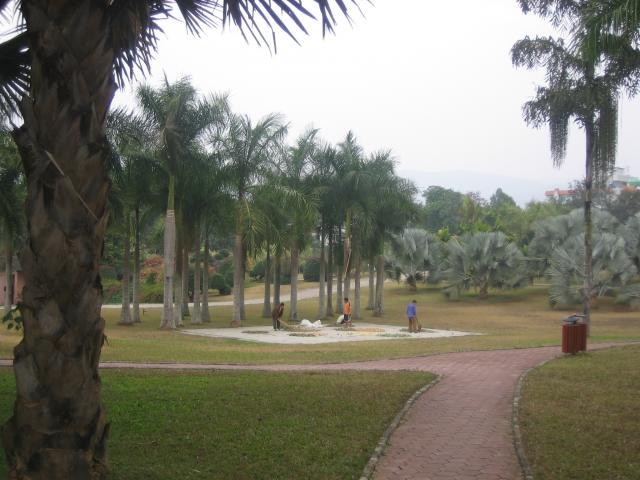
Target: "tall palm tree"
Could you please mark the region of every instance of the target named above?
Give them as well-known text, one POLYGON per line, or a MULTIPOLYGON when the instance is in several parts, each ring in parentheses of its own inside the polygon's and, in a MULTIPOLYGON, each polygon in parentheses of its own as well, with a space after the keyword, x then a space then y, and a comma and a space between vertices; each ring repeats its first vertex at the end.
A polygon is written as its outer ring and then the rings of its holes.
MULTIPOLYGON (((108 428, 105 411, 101 404, 98 365, 103 339, 104 322, 100 316, 102 293, 98 266, 107 222, 108 179, 105 166, 108 150, 105 135, 105 121, 115 89, 139 67, 147 67, 157 43, 158 22, 176 7, 192 33, 214 25, 218 18, 236 23, 257 40, 269 43, 262 30, 283 29, 291 35, 290 25, 304 29, 300 18, 312 16, 302 1, 284 0, 273 3, 250 0, 190 1, 178 0, 89 2, 24 0, 18 3, 21 25, 16 34, 0 44, 0 104, 19 106, 24 125, 12 132, 20 150, 27 179, 26 213, 28 237, 21 256, 25 283, 21 315, 24 320, 24 339, 14 350, 14 369, 19 387, 13 415, 2 430, 10 477, 40 479, 105 478, 108 428)), ((330 0, 316 0, 325 30, 331 31, 336 18, 330 0)), ((0 6, 3 23, 14 3, 2 0, 0 6)), ((346 4, 339 0, 334 3, 346 14, 346 4)))
POLYGON ((244 280, 246 268, 246 235, 253 231, 248 225, 257 218, 253 215, 251 197, 253 188, 258 180, 264 177, 267 167, 287 132, 287 127, 279 114, 270 114, 254 124, 248 116, 232 115, 226 135, 222 140, 224 144, 223 155, 224 166, 221 168, 236 201, 235 210, 234 263, 234 307, 232 324, 239 327, 244 319, 244 280))
MULTIPOLYGON (((515 65, 530 68, 545 66, 548 85, 537 87, 536 98, 523 105, 524 120, 535 128, 548 123, 551 137, 551 152, 555 166, 560 166, 565 159, 568 133, 568 126, 571 119, 585 132, 585 188, 584 211, 585 226, 584 241, 584 264, 583 309, 588 332, 590 328, 591 298, 593 291, 592 262, 592 228, 591 213, 593 182, 600 177, 605 177, 615 163, 617 140, 617 102, 619 79, 608 71, 605 57, 594 59, 584 54, 583 49, 573 50, 567 47, 562 39, 548 38, 526 38, 515 43, 512 49, 512 60, 515 65)), ((530 9, 543 16, 559 21, 559 18, 574 24, 578 23, 587 6, 587 1, 569 2, 538 2, 519 0, 524 10, 530 9)))
POLYGON ((294 145, 286 152, 284 160, 280 165, 280 181, 284 189, 280 189, 278 193, 281 198, 289 220, 286 235, 290 243, 291 265, 290 314, 290 320, 297 320, 297 288, 299 268, 299 253, 306 246, 315 218, 315 196, 312 190, 311 173, 313 157, 318 153, 317 138, 318 129, 309 128, 299 136, 294 145))
POLYGON ((188 78, 184 78, 170 84, 167 79, 159 89, 144 85, 138 88, 137 97, 144 116, 156 133, 155 142, 161 162, 166 171, 169 184, 165 225, 164 266, 164 306, 161 327, 170 329, 182 324, 184 294, 185 290, 187 265, 185 260, 190 231, 185 228, 185 210, 180 208, 186 194, 193 191, 187 186, 190 172, 198 177, 197 169, 192 168, 193 158, 198 155, 200 143, 210 128, 215 124, 223 122, 228 110, 228 106, 226 96, 211 96, 200 98, 188 78), (177 255, 178 268, 174 285, 175 260, 177 255), (174 310, 172 297, 175 289, 176 296, 174 310))

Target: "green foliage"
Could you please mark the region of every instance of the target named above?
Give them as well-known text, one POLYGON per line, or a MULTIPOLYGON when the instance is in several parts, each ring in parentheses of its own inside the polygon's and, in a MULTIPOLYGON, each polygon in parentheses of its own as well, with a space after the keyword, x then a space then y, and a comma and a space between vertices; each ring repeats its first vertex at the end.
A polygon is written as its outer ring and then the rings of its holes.
POLYGON ((304 281, 309 282, 316 282, 320 280, 320 259, 316 257, 311 258, 307 259, 303 266, 303 275, 304 281))
POLYGON ((266 267, 266 260, 261 260, 257 262, 256 262, 253 268, 250 273, 250 277, 256 280, 263 280, 264 278, 266 267))
POLYGON ((430 186, 422 193, 425 200, 424 214, 425 216, 425 228, 432 232, 436 232, 441 229, 445 228, 452 233, 459 233, 460 223, 460 213, 463 203, 464 195, 456 191, 438 186, 430 186))
POLYGON ((426 280, 432 283, 437 283, 441 278, 443 263, 443 251, 442 243, 437 236, 422 229, 411 228, 405 230, 401 235, 391 235, 389 258, 391 276, 398 281, 403 278, 414 290, 419 282, 426 280))
POLYGON ((518 287, 523 285, 527 279, 523 254, 514 243, 510 242, 502 232, 480 232, 472 234, 467 234, 460 238, 454 238, 446 244, 448 254, 447 261, 447 268, 444 274, 450 285, 443 291, 448 298, 454 299, 458 298, 462 292, 472 288, 477 291, 481 299, 487 297, 489 288, 497 288, 501 289, 518 287))
POLYGON ((232 284, 229 284, 226 277, 219 273, 215 273, 209 276, 209 289, 217 289, 221 295, 229 295, 232 290, 232 284))

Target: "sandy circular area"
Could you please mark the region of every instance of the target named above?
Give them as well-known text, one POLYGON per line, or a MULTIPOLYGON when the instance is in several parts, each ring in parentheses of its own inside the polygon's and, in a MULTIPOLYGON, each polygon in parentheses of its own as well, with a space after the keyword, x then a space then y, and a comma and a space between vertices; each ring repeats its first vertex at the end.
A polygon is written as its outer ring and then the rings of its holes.
POLYGON ((316 344, 342 342, 383 340, 414 339, 427 339, 475 335, 481 335, 477 333, 447 330, 440 330, 425 328, 419 333, 408 333, 405 326, 383 325, 357 322, 352 329, 342 329, 333 324, 325 324, 319 329, 298 329, 294 331, 284 330, 275 331, 269 326, 255 326, 235 328, 189 329, 178 330, 182 333, 191 335, 233 339, 274 344, 316 344))

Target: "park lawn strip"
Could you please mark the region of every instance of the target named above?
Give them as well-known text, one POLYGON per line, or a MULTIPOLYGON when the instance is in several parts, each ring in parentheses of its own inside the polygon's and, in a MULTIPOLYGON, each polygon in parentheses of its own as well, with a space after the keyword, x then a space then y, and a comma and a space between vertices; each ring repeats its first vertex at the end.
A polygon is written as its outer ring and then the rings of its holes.
MULTIPOLYGON (((102 371, 103 398, 112 427, 109 442, 109 458, 112 480, 155 479, 244 479, 259 478, 354 479, 358 478, 386 428, 411 395, 434 378, 431 374, 419 372, 315 372, 308 373, 222 372, 102 371)), ((15 393, 15 386, 11 369, 0 369, 0 419, 3 424, 10 415, 15 393)), ((3 454, 0 463, 0 478, 6 478, 6 467, 3 454)))
MULTIPOLYGON (((467 294, 454 303, 445 299, 439 289, 420 287, 416 293, 404 286, 389 283, 385 289, 385 315, 381 318, 374 317, 371 311, 363 310, 363 321, 381 324, 406 325, 405 313, 406 304, 414 298, 418 300, 418 315, 423 327, 478 332, 484 335, 423 340, 407 339, 310 345, 280 345, 193 336, 158 330, 160 309, 149 309, 144 312, 141 324, 130 326, 118 326, 119 310, 102 310, 107 323, 106 332, 108 341, 103 348, 101 359, 107 361, 211 363, 250 364, 332 363, 417 356, 449 352, 518 348, 559 345, 561 335, 561 319, 571 312, 549 309, 546 286, 538 286, 506 292, 493 293, 489 298, 482 300, 467 294)), ((599 299, 598 308, 594 309, 592 335, 589 342, 640 340, 640 315, 607 299, 599 299)), ((232 316, 232 307, 212 307, 210 311, 213 322, 196 327, 189 325, 189 317, 185 321, 185 328, 218 328, 228 326, 232 316)), ((257 327, 270 328, 271 319, 261 318, 262 305, 246 305, 247 319, 243 328, 250 329, 257 327)), ((13 345, 19 341, 20 335, 3 329, 0 333, 0 358, 13 358, 13 345)), ((314 320, 317 309, 317 298, 299 301, 299 317, 314 320)), ((335 319, 326 319, 324 323, 333 323, 335 319)))
POLYGON ((640 345, 618 348, 566 357, 550 362, 530 372, 525 381, 522 393, 520 415, 519 419, 526 453, 536 480, 547 480, 577 479, 585 480, 616 479, 638 479, 640 474, 640 370, 640 345))

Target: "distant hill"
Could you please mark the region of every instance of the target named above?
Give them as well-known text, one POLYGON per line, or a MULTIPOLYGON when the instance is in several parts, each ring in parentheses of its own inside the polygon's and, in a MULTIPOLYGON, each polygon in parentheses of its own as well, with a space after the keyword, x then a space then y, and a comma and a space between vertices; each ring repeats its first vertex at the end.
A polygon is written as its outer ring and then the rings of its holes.
POLYGON ((571 180, 558 178, 548 182, 537 180, 460 170, 450 171, 430 172, 398 169, 398 174, 403 177, 411 179, 418 187, 421 192, 431 185, 436 185, 465 193, 471 191, 478 192, 488 200, 495 191, 499 188, 512 197, 522 207, 531 200, 536 200, 540 201, 545 199, 544 192, 558 187, 563 188, 567 186, 571 180))

